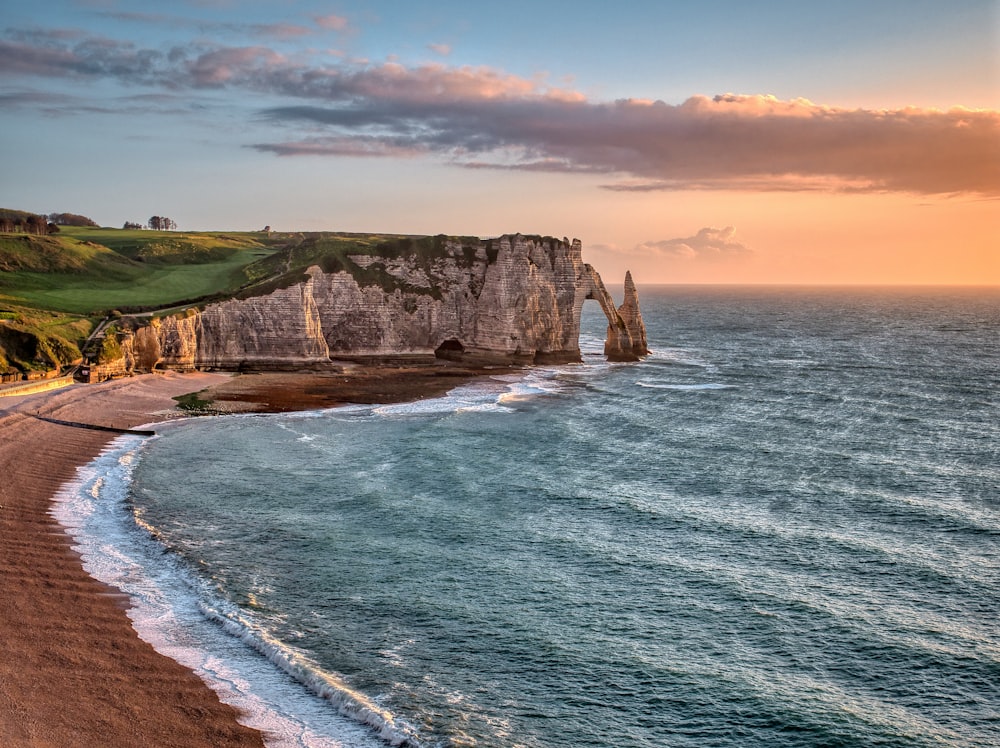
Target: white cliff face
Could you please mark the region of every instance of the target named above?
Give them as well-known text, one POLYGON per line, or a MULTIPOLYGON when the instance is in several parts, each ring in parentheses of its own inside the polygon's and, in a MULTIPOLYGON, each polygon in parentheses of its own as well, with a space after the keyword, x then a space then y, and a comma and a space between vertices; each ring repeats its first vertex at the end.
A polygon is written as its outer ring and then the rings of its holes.
POLYGON ((586 298, 597 298, 609 319, 608 356, 630 361, 645 353, 645 333, 639 313, 634 284, 627 284, 623 316, 615 308, 596 271, 582 261, 581 243, 509 235, 472 246, 451 239, 434 255, 415 253, 396 256, 358 255, 348 257, 359 270, 325 273, 318 267, 309 268, 304 281, 266 295, 217 303, 180 317, 166 317, 138 330, 126 350, 137 369, 296 369, 322 365, 339 358, 381 359, 445 357, 475 363, 515 363, 579 361, 580 310, 586 298))
POLYGON ((471 319, 473 323, 466 347, 476 354, 488 356, 499 353, 511 360, 538 361, 579 360, 579 315, 575 303, 578 287, 586 275, 580 242, 532 241, 518 235, 500 237, 496 261, 487 266, 483 289, 471 319))
POLYGON ((150 370, 159 366, 182 370, 193 370, 196 366, 200 315, 194 311, 185 314, 151 320, 148 326, 137 329, 133 339, 123 344, 126 360, 133 359, 132 368, 141 371, 150 370))
POLYGON ((201 368, 230 369, 250 369, 285 368, 297 368, 329 361, 329 352, 323 334, 323 327, 313 295, 313 278, 302 283, 275 291, 267 296, 244 300, 233 299, 206 307, 201 313, 197 341, 196 367, 201 368))

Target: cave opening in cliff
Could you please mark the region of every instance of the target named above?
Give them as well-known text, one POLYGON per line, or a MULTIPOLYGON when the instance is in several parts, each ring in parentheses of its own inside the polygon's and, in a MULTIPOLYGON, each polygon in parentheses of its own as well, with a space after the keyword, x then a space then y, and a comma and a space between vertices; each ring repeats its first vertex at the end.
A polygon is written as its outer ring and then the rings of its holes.
POLYGON ((452 338, 444 341, 439 345, 435 351, 435 357, 440 359, 456 361, 460 361, 465 353, 465 347, 458 339, 452 338))

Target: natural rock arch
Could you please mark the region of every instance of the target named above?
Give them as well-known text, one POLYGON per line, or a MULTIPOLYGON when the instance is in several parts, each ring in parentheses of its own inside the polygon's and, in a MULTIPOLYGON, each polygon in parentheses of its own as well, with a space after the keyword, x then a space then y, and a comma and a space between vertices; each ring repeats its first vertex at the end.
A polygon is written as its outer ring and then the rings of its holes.
POLYGON ((639 308, 637 291, 630 272, 626 270, 624 300, 620 307, 616 307, 599 274, 589 264, 585 266, 589 287, 585 287, 584 299, 593 299, 598 301, 608 321, 608 327, 604 351, 609 361, 637 361, 643 356, 648 354, 646 332, 639 308))

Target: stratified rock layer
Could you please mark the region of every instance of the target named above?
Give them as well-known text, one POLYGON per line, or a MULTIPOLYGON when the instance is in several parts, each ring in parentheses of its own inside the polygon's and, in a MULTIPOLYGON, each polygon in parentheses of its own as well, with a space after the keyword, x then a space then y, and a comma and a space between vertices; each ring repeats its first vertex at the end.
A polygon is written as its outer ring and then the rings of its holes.
POLYGON ((241 370, 298 369, 323 366, 335 359, 388 360, 446 358, 474 364, 507 363, 553 363, 579 361, 580 314, 585 299, 597 299, 610 322, 604 351, 610 360, 636 360, 648 352, 635 286, 627 274, 624 304, 617 310, 598 273, 582 260, 581 242, 512 235, 484 242, 448 240, 432 255, 417 253, 360 254, 347 256, 356 271, 324 272, 318 265, 306 269, 304 280, 264 295, 231 299, 177 316, 158 319, 138 329, 123 348, 136 371, 156 368, 241 370))

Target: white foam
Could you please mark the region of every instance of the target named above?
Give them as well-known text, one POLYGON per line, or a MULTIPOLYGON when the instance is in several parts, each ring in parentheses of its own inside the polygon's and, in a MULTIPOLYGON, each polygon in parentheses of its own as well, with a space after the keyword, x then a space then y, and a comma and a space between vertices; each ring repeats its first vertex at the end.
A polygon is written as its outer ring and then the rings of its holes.
POLYGON ((529 400, 542 396, 548 396, 564 391, 564 387, 556 378, 566 370, 561 367, 532 369, 512 374, 501 374, 453 389, 444 396, 411 402, 379 406, 372 409, 374 415, 386 417, 406 417, 475 412, 513 413, 510 404, 529 400))
POLYGON ((142 439, 123 435, 91 463, 78 469, 77 479, 62 488, 52 512, 72 537, 86 570, 97 579, 129 594, 131 607, 128 613, 139 636, 164 654, 193 670, 228 703, 241 712, 240 721, 261 731, 271 748, 334 748, 420 745, 415 729, 353 689, 341 679, 314 666, 290 648, 270 637, 246 616, 215 597, 209 588, 139 526, 126 505, 127 488, 142 439))
POLYGON ((373 409, 374 415, 394 417, 437 415, 471 410, 498 403, 498 388, 476 384, 459 387, 440 397, 410 402, 380 406, 373 409))
POLYGON ((543 386, 539 381, 524 381, 512 383, 507 387, 507 391, 500 395, 499 402, 511 402, 527 400, 540 396, 552 394, 558 391, 558 388, 543 386))
POLYGON ((730 385, 718 383, 708 383, 686 384, 655 382, 640 380, 635 383, 641 387, 656 389, 684 391, 715 390, 735 389, 735 385, 730 385))

